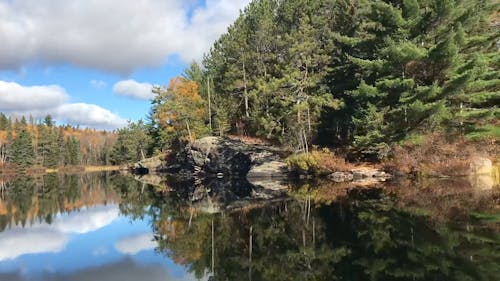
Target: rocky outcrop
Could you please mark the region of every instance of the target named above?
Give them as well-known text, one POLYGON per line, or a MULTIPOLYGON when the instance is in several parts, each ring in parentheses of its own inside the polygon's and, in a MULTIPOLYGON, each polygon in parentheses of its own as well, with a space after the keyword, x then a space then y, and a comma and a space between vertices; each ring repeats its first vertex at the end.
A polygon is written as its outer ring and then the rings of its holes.
POLYGON ((174 152, 168 156, 168 162, 165 168, 167 172, 203 178, 248 178, 279 177, 285 177, 287 173, 286 164, 282 161, 280 156, 274 148, 265 147, 256 145, 248 145, 240 141, 236 140, 217 137, 206 137, 195 141, 191 144, 187 144, 174 152))
POLYGON ((136 174, 146 174, 152 171, 161 170, 164 163, 165 156, 164 154, 153 157, 144 159, 134 164, 133 165, 133 166, 129 168, 136 174))
POLYGON ((288 168, 286 164, 282 161, 273 160, 269 162, 257 163, 254 162, 246 176, 247 180, 252 184, 256 186, 261 186, 273 190, 283 190, 288 188, 286 181, 288 177, 288 168))

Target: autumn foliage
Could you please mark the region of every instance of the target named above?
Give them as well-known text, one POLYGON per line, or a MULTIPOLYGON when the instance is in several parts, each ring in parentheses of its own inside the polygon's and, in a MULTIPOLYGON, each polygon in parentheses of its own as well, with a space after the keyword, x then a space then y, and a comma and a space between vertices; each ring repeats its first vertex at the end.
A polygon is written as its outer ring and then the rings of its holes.
POLYGON ((153 101, 153 112, 152 117, 158 125, 159 129, 158 134, 161 142, 168 145, 174 139, 182 139, 191 141, 206 134, 207 130, 205 123, 206 116, 205 102, 199 94, 198 84, 196 82, 187 80, 181 77, 175 77, 170 82, 166 89, 157 89, 156 93, 157 95, 153 101))

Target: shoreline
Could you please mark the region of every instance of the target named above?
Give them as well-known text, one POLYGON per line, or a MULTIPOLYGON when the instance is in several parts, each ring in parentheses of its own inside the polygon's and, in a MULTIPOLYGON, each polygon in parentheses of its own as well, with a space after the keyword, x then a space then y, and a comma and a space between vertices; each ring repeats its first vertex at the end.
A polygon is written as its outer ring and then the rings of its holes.
POLYGON ((116 171, 123 170, 124 166, 113 165, 111 166, 81 166, 61 167, 53 168, 37 167, 33 167, 25 169, 17 169, 13 167, 9 167, 9 169, 0 169, 0 176, 14 176, 22 174, 25 175, 40 175, 58 173, 84 173, 99 172, 116 171))

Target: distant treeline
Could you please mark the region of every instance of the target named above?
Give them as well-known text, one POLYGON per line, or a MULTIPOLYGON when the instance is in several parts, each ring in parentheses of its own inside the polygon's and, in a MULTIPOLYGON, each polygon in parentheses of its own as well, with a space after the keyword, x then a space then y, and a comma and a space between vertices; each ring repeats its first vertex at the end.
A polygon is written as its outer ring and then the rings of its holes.
POLYGON ((19 119, 9 117, 0 112, 0 166, 8 167, 15 166, 22 168, 39 167, 43 167, 52 168, 66 166, 97 165, 108 165, 112 162, 111 158, 112 148, 116 141, 117 136, 114 132, 99 131, 92 129, 82 129, 68 125, 60 126, 56 125, 52 117, 48 115, 42 120, 35 120, 30 117, 27 120, 24 116, 19 119))
POLYGON ((177 138, 193 138, 208 134, 223 134, 229 132, 265 138, 301 150, 306 150, 312 144, 347 148, 353 156, 359 159, 381 159, 387 156, 393 143, 417 142, 430 133, 439 133, 452 139, 497 141, 500 137, 499 123, 500 111, 500 55, 499 2, 487 0, 397 0, 254 0, 215 43, 200 65, 193 63, 182 76, 171 81, 168 87, 155 89, 147 131, 157 149, 171 146, 177 138))

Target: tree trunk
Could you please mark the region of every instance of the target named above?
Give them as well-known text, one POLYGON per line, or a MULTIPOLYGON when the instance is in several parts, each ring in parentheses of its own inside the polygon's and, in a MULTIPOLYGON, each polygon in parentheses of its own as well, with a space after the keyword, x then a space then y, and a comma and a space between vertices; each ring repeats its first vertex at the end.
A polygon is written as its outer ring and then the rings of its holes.
POLYGON ((188 132, 189 140, 190 143, 193 141, 191 132, 189 124, 187 118, 185 121, 188 132))
POLYGON ((248 99, 247 84, 246 76, 245 61, 243 61, 243 71, 244 89, 244 95, 245 111, 245 115, 248 119, 249 117, 249 103, 248 99))
POLYGON ((215 268, 214 270, 215 264, 215 253, 214 232, 214 220, 212 217, 211 233, 211 237, 212 251, 211 255, 212 254, 211 260, 212 274, 215 275, 215 268))
POLYGON ((210 133, 212 130, 212 124, 211 107, 211 100, 210 83, 210 78, 208 75, 207 80, 207 85, 208 103, 208 109, 209 125, 210 133))
POLYGON ((310 134, 312 130, 311 127, 311 122, 310 113, 310 109, 308 105, 307 110, 307 116, 308 126, 308 130, 309 134, 310 134))

